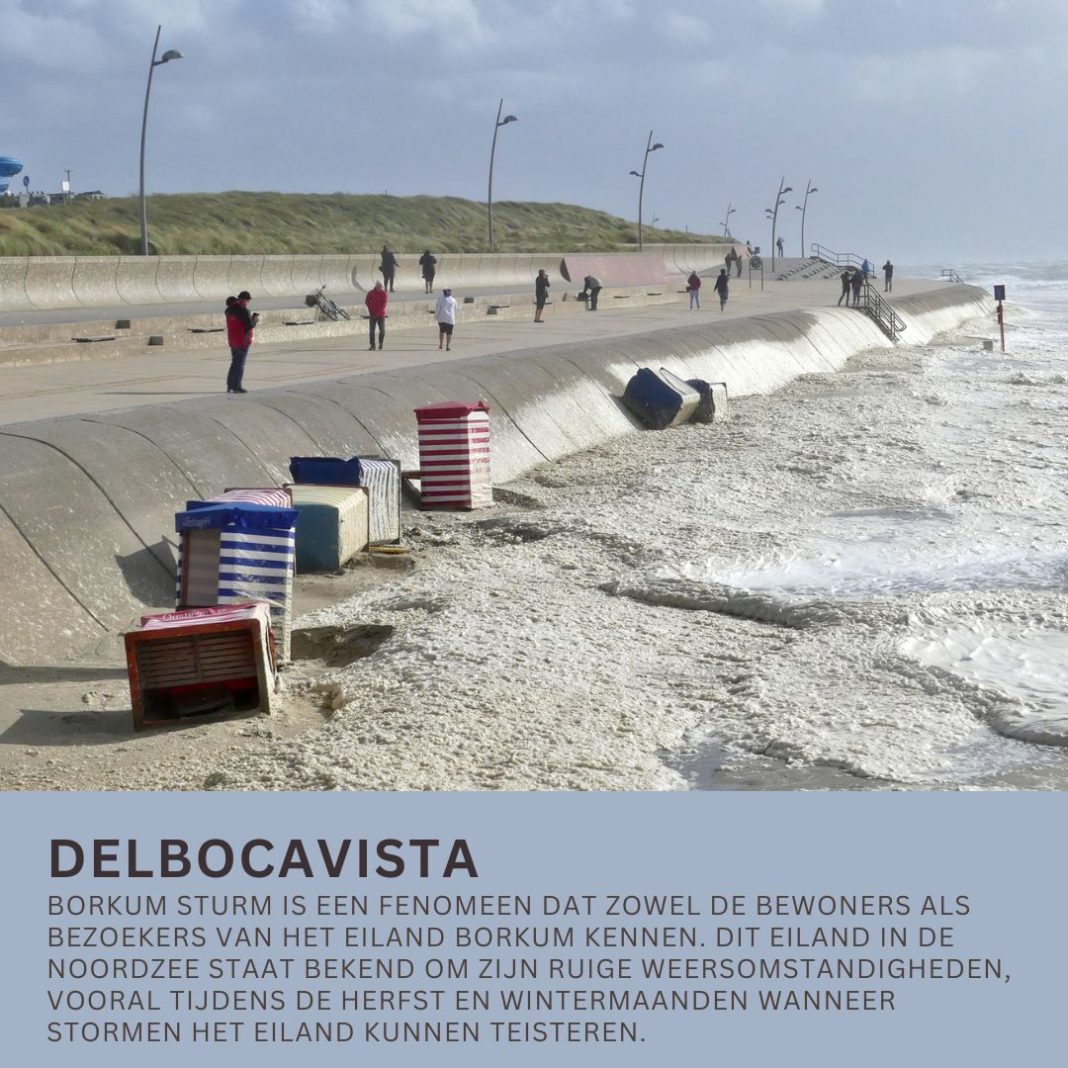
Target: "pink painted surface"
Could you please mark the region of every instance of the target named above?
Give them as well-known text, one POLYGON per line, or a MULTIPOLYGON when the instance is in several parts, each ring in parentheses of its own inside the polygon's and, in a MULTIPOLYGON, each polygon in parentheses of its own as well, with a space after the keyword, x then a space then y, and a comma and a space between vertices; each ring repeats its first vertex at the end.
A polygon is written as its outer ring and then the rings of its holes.
POLYGON ((668 270, 663 253, 659 252, 586 254, 567 255, 560 263, 560 274, 570 283, 581 286, 585 276, 591 275, 599 279, 604 287, 674 284, 683 280, 679 273, 668 270))

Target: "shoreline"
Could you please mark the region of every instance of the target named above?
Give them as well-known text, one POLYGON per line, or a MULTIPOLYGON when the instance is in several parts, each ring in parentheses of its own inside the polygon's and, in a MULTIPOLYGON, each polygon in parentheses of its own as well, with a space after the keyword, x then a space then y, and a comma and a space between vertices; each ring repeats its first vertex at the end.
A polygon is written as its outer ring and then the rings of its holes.
MULTIPOLYGON (((66 712, 50 714, 28 689, 20 692, 22 719, 4 734, 10 745, 25 748, 4 761, 4 788, 40 789, 245 788, 203 763, 204 750, 222 749, 247 770, 263 753, 265 780, 250 788, 331 788, 358 780, 351 788, 464 789, 670 789, 682 786, 686 777, 668 769, 656 753, 691 745, 700 720, 692 708, 651 725, 636 711, 598 715, 600 734, 622 741, 634 765, 621 780, 615 760, 576 758, 575 764, 540 768, 525 757, 498 754, 457 777, 451 759, 425 759, 426 766, 401 779, 382 766, 353 781, 344 762, 332 770, 332 758, 315 759, 303 772, 299 785, 271 782, 271 767, 280 757, 266 755, 316 734, 325 746, 341 721, 330 706, 349 693, 348 686, 313 664, 309 675, 298 666, 283 676, 285 698, 281 715, 194 725, 136 736, 129 735, 125 673, 111 662, 101 679, 89 679, 92 667, 56 668, 52 677, 66 678, 66 712), (101 776, 101 757, 109 766, 101 776)), ((606 460, 630 444, 662 438, 650 434, 621 434, 562 460, 563 468, 548 461, 502 486, 501 504, 490 513, 405 513, 406 541, 430 545, 418 551, 419 565, 414 572, 380 572, 365 564, 336 579, 313 579, 311 597, 332 601, 339 595, 375 596, 381 574, 389 576, 389 588, 420 590, 408 600, 381 607, 385 615, 375 625, 409 633, 399 655, 420 663, 419 628, 457 609, 435 592, 450 585, 450 575, 467 571, 480 575, 479 589, 493 584, 492 574, 472 565, 470 555, 528 544, 546 549, 563 534, 578 534, 585 550, 602 542, 610 560, 641 551, 616 534, 602 540, 571 516, 562 532, 541 522, 555 492, 566 490, 572 464, 580 466, 579 487, 596 485, 606 460), (582 465, 594 464, 592 476, 582 465)), ((540 600, 545 583, 539 578, 516 606, 504 614, 533 620, 552 654, 565 661, 567 617, 556 617, 540 600)), ((614 597, 607 612, 604 591, 596 583, 578 592, 589 614, 604 613, 606 633, 620 627, 641 630, 648 608, 614 597)), ((410 721, 393 724, 389 714, 357 728, 367 736, 363 744, 394 760, 396 743, 414 729, 410 721)), ((516 754, 558 745, 551 723, 539 721, 528 728, 513 723, 507 728, 516 754)), ((708 434, 731 428, 729 423, 705 428, 687 427, 667 432, 661 443, 688 452, 708 434)), ((476 609, 492 619, 508 595, 498 587, 496 594, 479 595, 476 609)), ((681 642, 691 633, 693 620, 673 609, 662 609, 681 642)), ((612 690, 611 677, 593 654, 582 666, 612 690)), ((374 666, 376 657, 397 656, 399 643, 390 638, 364 664, 374 666)), ((465 649, 454 652, 484 670, 486 650, 476 655, 465 649)), ((767 630, 766 624, 730 620, 726 628, 767 630)), ((21 668, 3 668, 10 698, 21 668)), ((329 621, 337 606, 316 611, 309 622, 329 621)), ((419 688, 426 684, 427 663, 414 674, 419 688)), ((523 665, 518 673, 545 671, 540 662, 523 665)), ((558 566, 564 575, 579 567, 564 559, 558 566)), ((497 728, 491 717, 476 730, 476 734, 497 728)), ((451 733, 448 717, 439 717, 444 738, 451 733)), ((540 434, 558 432, 559 417, 540 434)), ((506 687, 501 700, 514 700, 512 688, 506 687)), ((616 705, 627 706, 629 698, 621 692, 616 705)), ((53 683, 38 680, 39 695, 53 683)), ((655 657, 643 669, 655 675, 655 657)), ((401 691, 413 685, 402 673, 401 691)), ((41 668, 38 679, 49 678, 49 669, 41 668)))

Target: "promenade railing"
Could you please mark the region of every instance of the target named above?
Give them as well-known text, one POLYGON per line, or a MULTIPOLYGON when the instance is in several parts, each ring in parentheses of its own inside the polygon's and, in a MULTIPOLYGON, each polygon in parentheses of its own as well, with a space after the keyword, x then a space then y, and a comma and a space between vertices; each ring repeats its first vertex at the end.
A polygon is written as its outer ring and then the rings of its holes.
POLYGON ((889 302, 883 298, 871 284, 865 281, 861 292, 863 309, 877 324, 891 340, 896 340, 899 333, 905 330, 907 325, 904 321, 896 312, 889 302))

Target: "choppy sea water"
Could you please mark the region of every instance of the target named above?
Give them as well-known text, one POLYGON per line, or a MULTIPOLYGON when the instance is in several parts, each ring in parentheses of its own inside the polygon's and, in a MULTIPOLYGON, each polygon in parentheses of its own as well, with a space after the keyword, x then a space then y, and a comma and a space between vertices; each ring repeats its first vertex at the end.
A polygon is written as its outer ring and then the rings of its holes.
MULTIPOLYGON (((229 761, 218 780, 225 788, 486 789, 1067 789, 1068 780, 1068 264, 957 266, 966 282, 1008 285, 1007 352, 985 351, 979 339, 998 336, 993 320, 973 323, 934 344, 870 350, 838 373, 805 375, 773 395, 736 399, 727 422, 632 434, 540 468, 504 488, 490 513, 412 514, 405 539, 419 546, 417 567, 302 622, 375 628, 387 636, 369 656, 314 682, 337 710, 324 727, 259 757, 229 761)), ((938 275, 938 269, 898 268, 901 275, 938 275)))
MULTIPOLYGON (((957 270, 970 284, 1006 284, 1006 353, 1000 353, 995 323, 977 324, 912 352, 916 362, 906 376, 875 370, 880 359, 855 361, 852 396, 861 428, 872 440, 858 450, 846 444, 825 473, 855 505, 827 510, 798 501, 783 510, 781 526, 766 512, 760 526, 780 543, 774 551, 731 561, 700 557, 659 573, 660 582, 685 584, 692 602, 700 602, 702 586, 715 606, 822 633, 811 645, 811 673, 793 658, 762 674, 760 692, 747 708, 794 768, 811 765, 807 777, 763 768, 768 780, 840 787, 842 781, 811 773, 821 764, 911 787, 1068 787, 1068 469, 1068 263, 958 265, 957 270), (819 669, 854 672, 852 701, 877 729, 856 718, 831 678, 820 694, 819 669), (824 726, 798 730, 789 720, 808 717, 789 696, 791 689, 825 711, 824 726), (945 730, 947 720, 962 712, 974 722, 974 732, 945 730), (881 379, 887 387, 881 418, 868 404, 881 379), (888 723, 913 736, 905 741, 889 739, 888 723), (930 406, 929 417, 916 422, 914 400, 930 406), (977 335, 994 338, 995 351, 982 351, 977 335)), ((938 277, 939 269, 904 267, 899 274, 938 277)), ((736 721, 715 736, 730 743, 736 721)), ((858 428, 836 423, 844 440, 858 428)))

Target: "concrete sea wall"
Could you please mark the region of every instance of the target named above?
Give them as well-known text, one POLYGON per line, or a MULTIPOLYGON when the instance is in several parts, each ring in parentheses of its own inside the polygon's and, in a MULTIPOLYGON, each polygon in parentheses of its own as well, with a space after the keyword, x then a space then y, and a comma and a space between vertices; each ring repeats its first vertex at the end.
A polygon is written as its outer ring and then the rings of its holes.
MULTIPOLYGON (((9 425, 0 430, 0 584, 6 608, 0 619, 0 659, 13 664, 54 663, 89 651, 110 635, 129 628, 146 608, 171 604, 176 547, 172 517, 190 499, 211 496, 230 486, 275 485, 287 479, 290 455, 382 454, 400 459, 407 468, 419 464, 414 407, 443 400, 486 400, 491 407, 494 483, 502 484, 537 466, 637 429, 617 400, 636 368, 665 366, 684 377, 727 382, 731 397, 769 393, 803 373, 836 371, 856 352, 891 344, 870 320, 850 309, 833 308, 765 315, 574 345, 565 345, 256 392, 236 403, 225 397, 9 425)), ((990 299, 974 287, 956 286, 902 300, 895 306, 908 324, 907 341, 917 344, 991 309, 990 299)))
MULTIPOLYGON (((323 284, 338 303, 355 302, 355 296, 381 279, 378 254, 335 255, 20 257, 0 257, 0 312, 48 309, 150 305, 172 302, 221 301, 229 294, 247 289, 259 296, 281 297, 312 292, 323 284)), ((439 254, 436 267, 439 284, 466 288, 529 285, 542 267, 556 279, 564 252, 512 254, 439 254)), ((641 281, 721 265, 725 244, 651 246, 640 258, 656 266, 656 273, 638 272, 641 281)), ((400 254, 396 285, 409 290, 422 290, 418 254, 400 254)), ((636 253, 605 254, 606 284, 613 284, 611 262, 626 263, 638 258, 636 253)), ((629 284, 629 276, 618 279, 618 284, 629 284)))

